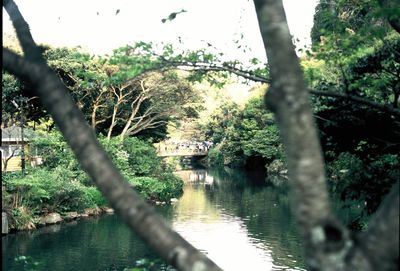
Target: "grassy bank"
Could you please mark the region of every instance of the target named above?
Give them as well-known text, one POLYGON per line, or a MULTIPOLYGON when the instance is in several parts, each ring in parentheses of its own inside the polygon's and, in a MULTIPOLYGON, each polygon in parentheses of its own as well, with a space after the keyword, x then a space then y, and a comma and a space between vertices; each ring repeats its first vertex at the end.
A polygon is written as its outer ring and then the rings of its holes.
MULTIPOLYGON (((91 180, 79 166, 68 147, 62 140, 59 133, 43 134, 34 144, 40 151, 45 163, 38 168, 29 168, 24 176, 21 172, 3 173, 2 182, 4 189, 2 196, 2 210, 8 214, 10 229, 22 230, 32 228, 40 223, 40 218, 50 213, 58 213, 62 216, 72 212, 83 214, 93 212, 88 210, 101 210, 108 204, 91 180)), ((169 203, 171 198, 179 197, 182 193, 183 181, 172 173, 172 170, 157 157, 155 150, 150 144, 135 138, 129 138, 123 141, 116 139, 106 140, 100 137, 100 140, 117 166, 130 184, 137 191, 147 200, 154 203, 158 202, 169 203)), ((100 213, 99 211, 93 213, 100 213)))

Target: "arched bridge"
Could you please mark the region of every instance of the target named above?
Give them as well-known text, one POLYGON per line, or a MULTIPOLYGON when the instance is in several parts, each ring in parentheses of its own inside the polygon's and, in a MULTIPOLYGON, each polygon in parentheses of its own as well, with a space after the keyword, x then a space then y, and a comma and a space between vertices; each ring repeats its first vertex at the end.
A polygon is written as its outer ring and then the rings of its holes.
POLYGON ((157 156, 162 157, 196 157, 200 158, 208 155, 208 149, 213 144, 207 141, 202 142, 194 141, 174 141, 170 142, 162 142, 154 144, 157 151, 157 156))
POLYGON ((183 150, 180 150, 176 151, 161 151, 157 153, 157 156, 160 157, 175 157, 179 156, 183 157, 200 156, 206 156, 208 155, 208 151, 193 151, 183 150))

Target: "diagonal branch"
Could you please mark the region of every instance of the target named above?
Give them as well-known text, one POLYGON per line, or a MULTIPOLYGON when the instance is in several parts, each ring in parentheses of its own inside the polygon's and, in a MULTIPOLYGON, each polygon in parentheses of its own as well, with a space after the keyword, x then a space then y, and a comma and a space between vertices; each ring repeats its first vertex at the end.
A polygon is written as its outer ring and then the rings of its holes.
POLYGON ((24 19, 14 1, 10 0, 3 0, 3 6, 6 10, 9 15, 17 34, 18 39, 27 59, 40 62, 45 63, 42 57, 42 52, 40 48, 35 43, 30 32, 29 26, 24 19), (29 52, 28 54, 25 52, 29 52))
POLYGON ((352 260, 351 264, 358 267, 359 270, 398 270, 399 244, 399 183, 397 182, 392 188, 389 194, 382 203, 380 207, 375 214, 371 217, 368 229, 359 237, 360 241, 359 250, 355 254, 352 260), (363 264, 362 268, 359 267, 363 264))
MULTIPOLYGON (((175 68, 180 68, 185 67, 190 68, 193 70, 200 70, 206 72, 228 72, 251 81, 269 84, 271 83, 271 79, 263 76, 262 75, 258 75, 251 71, 248 71, 225 64, 220 65, 216 64, 196 62, 190 62, 184 61, 180 62, 167 59, 155 54, 157 56, 162 57, 163 66, 158 68, 164 70, 175 68)), ((356 103, 366 105, 372 108, 385 112, 389 113, 397 117, 400 117, 400 110, 392 106, 382 104, 354 95, 346 94, 338 92, 325 91, 321 91, 315 90, 310 89, 310 94, 317 96, 323 96, 349 100, 356 103)), ((150 70, 157 70, 157 68, 154 68, 150 70)))
POLYGON ((281 0, 256 0, 255 4, 260 28, 269 62, 271 78, 271 86, 265 97, 267 105, 274 113, 284 143, 287 159, 292 205, 294 213, 298 222, 300 233, 303 239, 307 263, 311 270, 343 270, 344 258, 351 244, 347 231, 337 220, 331 211, 325 177, 323 158, 316 127, 309 102, 309 92, 304 80, 303 74, 292 41, 281 0))
POLYGON ((133 190, 114 166, 97 140, 93 131, 86 123, 83 116, 69 95, 68 90, 55 74, 47 66, 29 61, 3 48, 3 65, 4 69, 19 78, 32 84, 43 104, 51 114, 80 163, 96 184, 105 197, 128 224, 133 229, 165 260, 180 270, 190 270, 198 261, 205 265, 203 270, 220 270, 216 265, 170 228, 168 224, 142 199, 138 193, 133 190))
POLYGON ((317 96, 321 96, 332 97, 336 98, 349 100, 360 104, 366 105, 372 108, 374 108, 381 111, 389 113, 400 118, 400 110, 394 107, 385 105, 372 101, 366 99, 358 96, 343 93, 333 92, 321 91, 313 90, 309 90, 310 94, 316 95, 317 96))
MULTIPOLYGON (((113 164, 106 153, 97 140, 93 131, 85 121, 84 117, 70 96, 68 90, 58 77, 47 65, 32 40, 30 45, 24 48, 25 59, 8 50, 3 48, 3 68, 15 76, 32 84, 32 88, 40 98, 45 108, 49 111, 81 165, 93 180, 105 197, 133 230, 147 242, 155 251, 159 255, 169 263, 181 270, 221 270, 213 262, 191 245, 171 228, 155 211, 152 207, 145 202, 129 185, 113 164)), ((20 14, 17 7, 12 1, 7 1, 16 7, 9 14, 13 21, 19 16, 24 25, 28 26, 20 14)), ((14 24, 18 33, 20 33, 19 24, 14 24)), ((30 35, 29 26, 26 31, 30 35)))

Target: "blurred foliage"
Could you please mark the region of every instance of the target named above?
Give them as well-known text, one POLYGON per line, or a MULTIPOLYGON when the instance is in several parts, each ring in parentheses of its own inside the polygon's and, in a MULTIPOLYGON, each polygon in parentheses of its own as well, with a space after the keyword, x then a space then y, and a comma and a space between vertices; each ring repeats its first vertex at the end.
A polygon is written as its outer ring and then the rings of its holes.
POLYGON ((220 164, 223 158, 223 164, 233 166, 244 166, 248 168, 253 167, 263 168, 276 159, 282 159, 283 147, 280 141, 279 132, 274 122, 272 113, 266 110, 261 97, 256 97, 249 100, 241 111, 235 103, 227 103, 215 112, 211 117, 210 121, 204 128, 210 140, 212 140, 217 147, 210 151, 210 163, 215 163, 220 164))
POLYGON ((329 163, 328 171, 334 183, 334 191, 339 194, 342 200, 356 200, 360 202, 364 205, 366 213, 369 215, 377 209, 385 194, 387 194, 394 183, 398 181, 400 176, 400 159, 399 155, 389 154, 383 155, 379 157, 374 157, 374 159, 362 159, 356 155, 347 152, 342 152, 333 163, 329 163))
MULTIPOLYGON (((399 14, 397 9, 389 10, 379 5, 378 1, 370 0, 354 1, 330 0, 321 2, 317 5, 312 32, 313 52, 302 62, 308 84, 317 90, 343 94, 348 94, 392 108, 399 108, 400 82, 400 35, 390 27, 386 19, 393 12, 399 14)), ((345 201, 358 201, 368 216, 375 211, 392 185, 400 179, 398 155, 400 151, 400 120, 390 113, 344 99, 322 96, 313 96, 312 100, 325 158, 328 166, 328 173, 335 192, 345 201)))

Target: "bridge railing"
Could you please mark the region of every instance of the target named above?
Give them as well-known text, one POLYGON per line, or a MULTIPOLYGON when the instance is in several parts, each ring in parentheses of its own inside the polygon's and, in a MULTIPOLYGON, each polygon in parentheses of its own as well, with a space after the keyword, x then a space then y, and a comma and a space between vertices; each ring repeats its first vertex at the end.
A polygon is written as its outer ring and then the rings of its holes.
POLYGON ((157 152, 157 156, 161 157, 172 156, 206 156, 208 153, 208 151, 196 151, 180 150, 176 151, 176 150, 167 151, 163 150, 165 151, 159 151, 157 152))
POLYGON ((167 156, 204 156, 208 154, 208 150, 211 144, 203 142, 194 142, 182 141, 178 142, 177 141, 173 142, 162 142, 154 144, 155 149, 156 148, 158 156, 166 157, 167 156))

